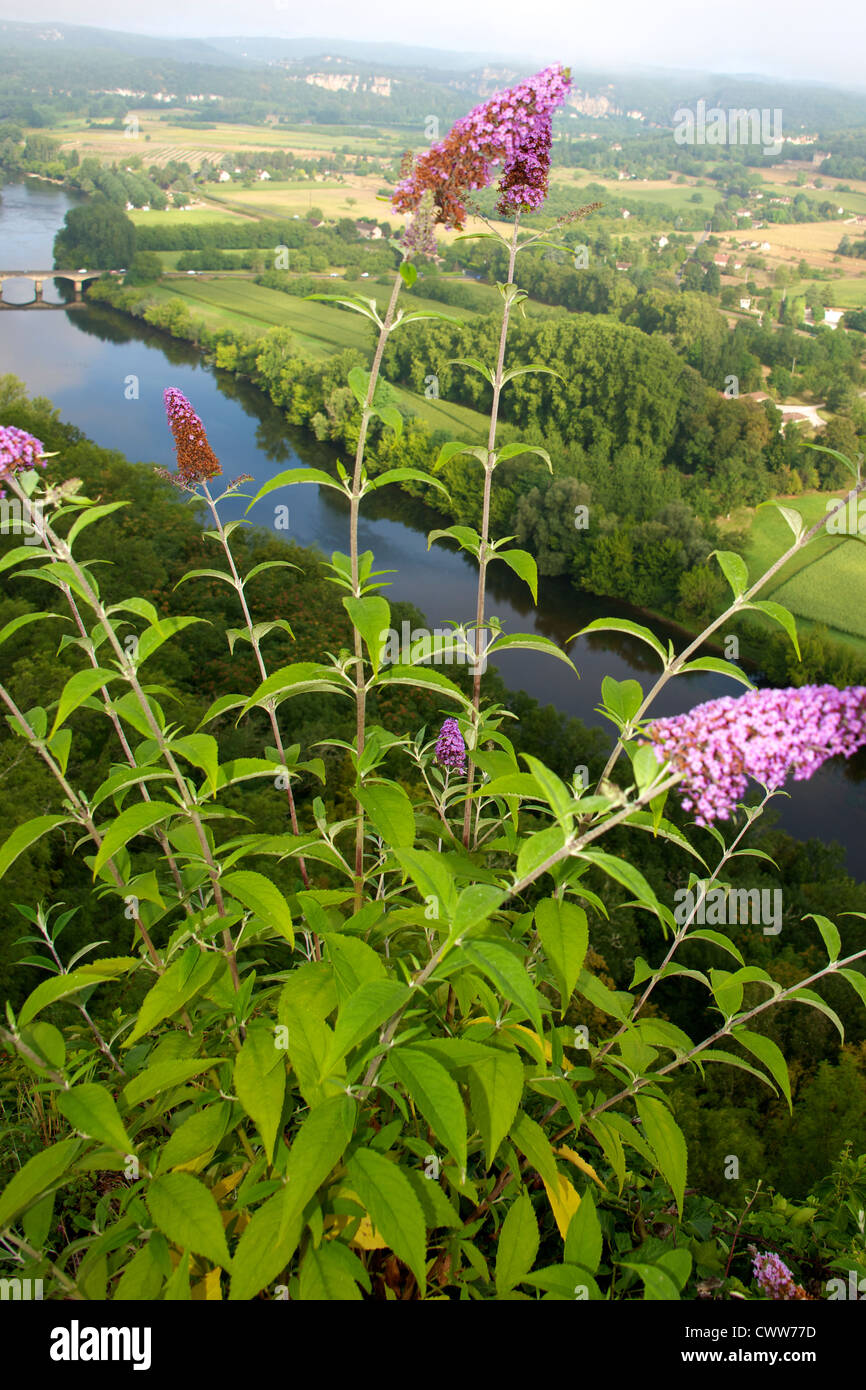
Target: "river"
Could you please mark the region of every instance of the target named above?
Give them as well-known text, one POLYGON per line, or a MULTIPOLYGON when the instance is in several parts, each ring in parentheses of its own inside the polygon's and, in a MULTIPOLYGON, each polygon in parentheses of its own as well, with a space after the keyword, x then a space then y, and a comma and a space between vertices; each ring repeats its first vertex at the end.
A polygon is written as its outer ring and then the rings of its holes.
MULTIPOLYGON (((279 410, 257 389, 203 363, 198 350, 99 304, 72 309, 0 311, 0 372, 12 372, 24 381, 30 393, 48 396, 66 418, 103 447, 117 449, 132 460, 174 468, 173 443, 165 419, 161 392, 168 386, 178 386, 201 416, 227 477, 249 472, 258 487, 280 470, 304 466, 333 467, 334 451, 286 425, 279 410), (137 398, 130 399, 130 378, 137 378, 137 398)), ((564 664, 539 653, 505 653, 498 666, 506 683, 591 724, 604 723, 596 712, 603 675, 640 680, 645 689, 658 669, 648 647, 625 634, 605 633, 568 642, 570 636, 595 618, 617 614, 648 623, 645 617, 616 602, 577 595, 564 580, 541 578, 537 610, 526 588, 501 565, 493 565, 488 578, 488 613, 498 616, 506 632, 536 632, 565 647, 580 673, 580 680, 564 664)), ((418 606, 432 628, 474 617, 476 572, 468 557, 437 544, 428 552, 425 534, 442 521, 394 487, 365 498, 360 525, 359 548, 373 550, 377 569, 394 570, 390 595, 418 606)), ((775 801, 780 825, 796 837, 838 841, 845 847, 849 871, 862 876, 866 802, 858 781, 866 775, 863 754, 846 765, 841 759, 825 766, 808 784, 790 784, 792 799, 775 801)), ((0 269, 44 268, 53 264, 52 243, 68 208, 82 200, 56 186, 32 179, 0 188, 0 269)), ((253 523, 272 528, 277 501, 289 506, 289 530, 275 533, 326 552, 348 551, 348 504, 332 489, 303 485, 264 498, 250 513, 253 523)), ((721 695, 743 693, 743 687, 722 676, 699 674, 675 679, 664 689, 653 710, 660 715, 674 714, 721 695)), ((31 284, 5 282, 4 302, 32 299, 31 284)), ((647 624, 682 648, 683 636, 658 619, 647 624)), ((225 504, 223 516, 243 515, 244 502, 225 504)), ((45 282, 44 299, 60 302, 54 282, 45 282)))

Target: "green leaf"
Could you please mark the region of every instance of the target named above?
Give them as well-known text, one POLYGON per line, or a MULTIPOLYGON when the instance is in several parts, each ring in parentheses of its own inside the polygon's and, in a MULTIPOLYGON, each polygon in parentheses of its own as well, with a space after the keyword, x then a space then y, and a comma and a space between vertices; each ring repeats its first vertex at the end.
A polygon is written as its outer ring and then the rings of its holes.
POLYGON ((415 818, 411 801, 402 787, 394 783, 377 782, 364 785, 358 790, 358 799, 372 824, 388 847, 406 849, 411 848, 415 840, 415 818))
POLYGON ((377 689, 392 685, 405 685, 447 696, 460 704, 467 710, 471 708, 471 702, 457 685, 438 671, 421 666, 413 665, 396 664, 387 667, 384 673, 375 682, 377 689))
POLYGON ((488 657, 501 650, 527 650, 538 651, 560 660, 566 664, 577 674, 576 668, 568 656, 555 643, 537 635, 521 633, 498 637, 492 644, 488 651, 488 657))
POLYGON ((561 1017, 564 1016, 583 965, 588 945, 588 925, 585 911, 571 901, 548 898, 538 903, 535 913, 535 921, 544 951, 554 969, 560 994, 561 1017))
POLYGON ((429 550, 434 540, 446 537, 455 539, 461 547, 477 558, 480 550, 480 536, 474 528, 460 525, 454 525, 443 529, 435 529, 429 532, 427 539, 427 549, 429 550))
POLYGON ((125 1155, 134 1152, 134 1146, 122 1122, 114 1099, 108 1090, 97 1084, 83 1084, 57 1095, 57 1107, 73 1127, 84 1135, 118 1150, 125 1155))
POLYGON ((360 1301, 362 1297, 357 1283, 366 1281, 365 1287, 369 1287, 369 1278, 360 1260, 344 1245, 336 1240, 323 1242, 318 1248, 311 1244, 306 1251, 299 1272, 299 1301, 333 1302, 360 1301))
POLYGON ((772 1039, 742 1027, 735 1027, 732 1031, 732 1037, 742 1045, 763 1063, 786 1097, 790 1110, 792 1110, 792 1101, 788 1066, 782 1051, 772 1039))
POLYGON ((213 1153, 223 1136, 231 1114, 230 1102, 219 1101, 208 1105, 193 1114, 175 1129, 160 1150, 157 1172, 162 1173, 183 1165, 191 1164, 194 1160, 206 1161, 213 1153))
POLYGON ((680 1216, 682 1215, 687 1166, 687 1147, 682 1133, 667 1106, 661 1101, 652 1097, 638 1094, 634 1100, 642 1123, 644 1135, 656 1154, 659 1171, 673 1191, 680 1216))
POLYGON ((607 676, 602 679, 601 690, 604 706, 614 715, 620 727, 630 722, 636 714, 643 700, 643 690, 638 681, 631 679, 623 681, 618 681, 611 677, 607 676))
POLYGON ((234 1089, 239 1100, 259 1131, 269 1164, 273 1162, 274 1149, 283 1107, 286 1083, 286 1071, 284 1053, 275 1044, 275 1035, 271 1028, 259 1024, 249 1027, 246 1038, 236 1059, 234 1069, 234 1089))
POLYGON ((91 963, 65 974, 49 978, 36 987, 28 997, 19 1015, 19 1026, 24 1027, 45 1007, 82 990, 115 978, 120 974, 137 967, 139 963, 136 958, 115 958, 91 963))
POLYGON ((570 1223, 564 1246, 564 1256, 566 1261, 580 1266, 595 1275, 602 1257, 603 1243, 602 1232, 591 1191, 588 1186, 578 1209, 570 1223))
POLYGON ((134 1027, 122 1045, 127 1048, 163 1020, 176 1013, 198 994, 207 988, 226 967, 226 959, 217 952, 205 952, 195 945, 189 947, 160 977, 142 1001, 134 1027))
POLYGON ((594 863, 606 873, 631 891, 639 902, 658 915, 662 915, 661 905, 643 874, 627 861, 602 851, 590 850, 582 850, 579 856, 594 863))
POLYGON ((66 1139, 39 1152, 27 1161, 20 1170, 16 1172, 0 1195, 0 1231, 7 1227, 61 1178, 71 1180, 75 1175, 71 1170, 72 1162, 82 1147, 79 1139, 66 1139))
POLYGON ((400 467, 386 471, 367 483, 366 492, 372 492, 388 484, 409 481, 418 481, 435 488, 449 497, 448 488, 438 479, 416 468, 408 467, 400 467))
POLYGON ((635 1261, 620 1261, 622 1267, 631 1269, 639 1274, 644 1284, 644 1299, 650 1301, 678 1301, 679 1293, 677 1285, 672 1275, 662 1267, 635 1261))
POLYGON ((537 593, 538 583, 537 566, 533 557, 526 551, 516 549, 504 551, 497 550, 491 559, 502 560, 527 584, 533 597, 533 602, 537 604, 537 593))
POLYGON ((268 700, 314 692, 348 695, 352 692, 347 685, 336 684, 334 669, 314 662, 302 662, 289 665, 274 672, 261 684, 243 706, 241 715, 258 705, 264 704, 268 700))
POLYGON ((514 442, 505 446, 497 452, 497 462, 501 462, 528 452, 541 457, 548 467, 551 474, 553 473, 553 466, 548 452, 542 448, 522 443, 514 442))
POLYGON ((283 1226, 283 1218, 289 1199, 289 1189, 284 1188, 269 1199, 254 1214, 242 1233, 232 1261, 231 1282, 229 1296, 230 1301, 250 1300, 275 1279, 289 1264, 300 1240, 303 1228, 301 1209, 291 1211, 283 1226))
POLYGON ((344 492, 343 485, 325 471, 319 469, 304 467, 285 471, 268 480, 258 492, 246 510, 247 514, 259 500, 278 488, 295 484, 312 482, 344 492))
POLYGON ((217 740, 211 735, 196 733, 172 741, 170 746, 173 754, 179 754, 204 772, 211 790, 215 792, 218 773, 219 750, 217 740))
POLYGON ((410 987, 393 980, 380 980, 365 983, 350 997, 343 1002, 340 1008, 327 1065, 330 1071, 355 1047, 406 1003, 412 992, 410 987))
POLYGON ((285 1233, 294 1217, 301 1212, 316 1191, 330 1174, 341 1158, 351 1138, 355 1120, 356 1104, 352 1097, 342 1094, 328 1099, 309 1113, 301 1125, 292 1143, 286 1169, 287 1182, 286 1197, 280 1224, 280 1237, 285 1233))
POLYGON ((794 616, 787 608, 777 602, 766 600, 753 600, 744 607, 762 612, 780 624, 788 634, 799 660, 802 660, 794 616))
POLYGON ((525 366, 513 368, 503 374, 501 384, 504 385, 511 380, 521 375, 539 373, 553 375, 562 382, 563 378, 560 373, 549 367, 544 364, 538 363, 532 363, 525 366))
POLYGON ((457 909, 457 893, 451 868, 443 857, 430 851, 397 848, 395 857, 417 888, 422 900, 434 899, 438 914, 435 920, 450 921, 457 909))
POLYGON ((524 1111, 520 1113, 510 1129, 510 1136, 547 1185, 556 1193, 559 1189, 559 1180, 553 1150, 541 1126, 529 1117, 524 1111))
POLYGON ((500 1049, 488 1049, 489 1056, 471 1063, 469 1067, 471 1111, 484 1143, 487 1170, 491 1167, 500 1144, 508 1133, 517 1113, 523 1093, 524 1081, 523 1065, 517 1052, 500 1049))
POLYGON ((758 503, 757 509, 768 506, 776 508, 782 515, 793 533, 795 540, 799 540, 803 532, 805 524, 804 519, 800 513, 794 509, 785 506, 774 500, 758 503))
POLYGON ((391 619, 390 614, 390 605, 382 596, 373 595, 361 598, 345 597, 342 601, 353 625, 361 635, 367 648, 374 674, 378 674, 384 647, 387 642, 391 619))
POLYGON ((35 612, 21 615, 7 623, 0 630, 0 646, 17 631, 31 622, 43 620, 49 618, 62 618, 62 616, 49 612, 35 612))
POLYGON ((85 527, 120 508, 129 504, 124 501, 117 501, 111 503, 103 504, 88 508, 79 515, 73 524, 66 538, 66 543, 71 551, 77 536, 85 527))
POLYGON ((721 550, 712 551, 709 559, 714 555, 732 590, 735 599, 740 599, 748 585, 748 570, 745 562, 740 555, 734 552, 721 550))
POLYGON ((444 1067, 431 1056, 419 1049, 406 1047, 390 1049, 388 1056, 390 1066, 418 1108, 439 1142, 444 1145, 456 1161, 460 1175, 465 1174, 467 1161, 467 1135, 465 1109, 458 1087, 444 1067))
POLYGON ((126 1105, 132 1107, 152 1098, 156 1095, 175 1088, 200 1075, 225 1060, 221 1058, 209 1058, 206 1062, 199 1059, 186 1060, 180 1059, 151 1063, 127 1083, 123 1090, 123 1097, 126 1105))
POLYGON ((832 1021, 844 1043, 844 1027, 838 1016, 816 992, 806 989, 799 989, 795 992, 787 995, 787 999, 805 1003, 817 1009, 832 1021))
POLYGON ((44 815, 29 820, 12 832, 0 849, 0 879, 17 857, 51 830, 62 824, 70 823, 71 818, 67 815, 44 815))
POLYGON ((828 454, 843 464, 848 471, 854 476, 855 480, 859 481, 859 474, 857 466, 846 456, 838 451, 823 445, 820 445, 811 441, 802 441, 806 446, 828 454))
POLYGON ((220 883, 225 892, 273 928, 294 947, 294 934, 290 909, 280 889, 261 873, 247 870, 234 870, 221 876, 220 883))
POLYGON ((527 975, 525 965, 512 951, 500 943, 486 939, 464 945, 463 952, 466 959, 482 971, 507 998, 517 1005, 531 1020, 540 1038, 543 1034, 543 1027, 539 996, 527 975))
POLYGON ((661 643, 651 630, 630 620, 618 618, 614 619, 598 619, 591 622, 567 639, 569 643, 579 637, 594 631, 621 631, 638 638, 653 648, 662 660, 663 665, 667 665, 669 657, 661 643))
POLYGON ((348 1181, 359 1196, 374 1226, 393 1251, 413 1272, 423 1298, 426 1286, 426 1230, 421 1207, 409 1181, 397 1165, 372 1149, 359 1148, 346 1164, 348 1181))
POLYGON ((61 694, 55 718, 49 736, 49 740, 73 711, 98 689, 119 678, 117 671, 97 669, 83 670, 75 673, 66 683, 61 694))
POLYGON ((398 267, 400 275, 404 282, 407 288, 411 289, 417 278, 417 267, 410 261, 404 259, 398 267))
POLYGON ((524 1276, 530 1271, 538 1253, 540 1239, 537 1221, 531 1199, 524 1191, 510 1207, 501 1228, 498 1241, 495 1269, 495 1284, 497 1296, 502 1298, 521 1282, 524 1276))
POLYGON ((172 817, 179 815, 180 809, 175 802, 150 801, 137 803, 122 812, 114 820, 109 823, 94 861, 93 870, 93 878, 112 856, 137 836, 172 817))
POLYGON ((178 1172, 163 1175, 152 1180, 145 1192, 145 1200, 152 1219, 160 1231, 173 1243, 227 1269, 231 1265, 219 1209, 211 1191, 200 1181, 190 1173, 178 1172))
POLYGON ((709 671, 719 674, 728 676, 750 689, 755 689, 753 682, 734 664, 722 659, 706 657, 697 659, 687 663, 680 668, 676 674, 681 675, 696 671, 709 671))
POLYGON ((841 950, 841 937, 837 927, 827 918, 821 915, 811 913, 806 915, 804 921, 811 917, 818 927, 827 950, 830 964, 838 960, 841 950))
POLYGON ((172 636, 193 624, 208 621, 204 619, 192 616, 162 618, 144 630, 138 641, 135 663, 138 668, 172 636))

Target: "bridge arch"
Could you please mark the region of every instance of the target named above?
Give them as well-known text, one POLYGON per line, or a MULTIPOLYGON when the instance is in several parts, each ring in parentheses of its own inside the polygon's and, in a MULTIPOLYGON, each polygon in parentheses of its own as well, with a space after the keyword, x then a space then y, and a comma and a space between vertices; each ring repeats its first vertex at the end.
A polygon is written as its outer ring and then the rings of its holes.
POLYGON ((99 278, 106 273, 104 270, 83 268, 79 270, 53 269, 40 270, 28 269, 0 269, 0 305, 4 307, 24 308, 34 304, 43 304, 42 289, 45 281, 55 279, 72 282, 75 293, 74 302, 81 302, 83 287, 91 281, 99 278), (34 286, 34 299, 21 304, 4 303, 4 284, 10 280, 31 280, 34 286))

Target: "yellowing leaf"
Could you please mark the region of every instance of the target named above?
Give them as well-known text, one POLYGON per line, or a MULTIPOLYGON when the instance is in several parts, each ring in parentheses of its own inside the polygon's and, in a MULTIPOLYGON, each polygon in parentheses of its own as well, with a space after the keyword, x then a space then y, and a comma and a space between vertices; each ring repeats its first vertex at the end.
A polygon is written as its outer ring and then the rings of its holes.
MULTIPOLYGON (((519 1031, 528 1037, 543 1054, 547 1062, 552 1064, 552 1048, 550 1042, 541 1040, 537 1032, 527 1026, 522 1024, 506 1022, 501 1027, 499 1031, 505 1033, 519 1031)), ((473 1023, 491 1023, 495 1022, 488 1015, 471 1019, 473 1023)))
POLYGON ((560 1234, 564 1240, 567 1235, 570 1223, 580 1204, 580 1197, 568 1179, 562 1174, 558 1174, 558 1192, 554 1191, 550 1184, 543 1180, 545 1188, 560 1234))
POLYGON ((219 1268, 213 1268, 197 1283, 190 1290, 192 1300, 222 1301, 219 1268))
POLYGON ((562 1146, 555 1150, 556 1154, 572 1163, 583 1172, 594 1180, 603 1190, 606 1190, 605 1185, 600 1179, 592 1165, 587 1162, 574 1150, 566 1146, 562 1146))
POLYGON ((378 1234, 370 1219, 366 1214, 362 1219, 355 1235, 349 1243, 367 1250, 389 1249, 388 1243, 378 1234))
POLYGON ((212 1189, 212 1194, 217 1202, 221 1201, 225 1197, 241 1182, 246 1172, 246 1167, 226 1176, 217 1182, 212 1189))

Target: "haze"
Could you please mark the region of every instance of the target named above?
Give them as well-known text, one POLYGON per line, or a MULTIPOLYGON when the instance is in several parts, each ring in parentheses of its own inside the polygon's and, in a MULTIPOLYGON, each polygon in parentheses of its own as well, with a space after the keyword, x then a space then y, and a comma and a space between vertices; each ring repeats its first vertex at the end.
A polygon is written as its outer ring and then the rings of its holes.
POLYGON ((407 6, 403 0, 377 0, 367 13, 353 0, 322 0, 313 13, 297 0, 248 0, 240 12, 234 0, 153 0, 142 10, 104 0, 17 0, 0 5, 2 19, 79 24, 167 36, 275 35, 382 41, 517 57, 522 63, 560 59, 585 67, 622 68, 628 66, 695 69, 827 82, 859 88, 866 86, 862 61, 866 44, 866 11, 861 0, 826 0, 818 7, 809 0, 770 0, 758 6, 751 0, 729 0, 724 5, 703 7, 690 0, 625 0, 592 9, 570 0, 533 0, 532 5, 508 5, 499 0, 478 0, 469 8, 463 0, 438 0, 435 5, 407 6))

